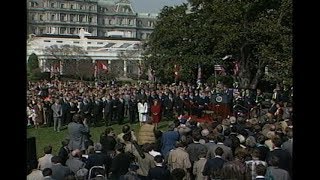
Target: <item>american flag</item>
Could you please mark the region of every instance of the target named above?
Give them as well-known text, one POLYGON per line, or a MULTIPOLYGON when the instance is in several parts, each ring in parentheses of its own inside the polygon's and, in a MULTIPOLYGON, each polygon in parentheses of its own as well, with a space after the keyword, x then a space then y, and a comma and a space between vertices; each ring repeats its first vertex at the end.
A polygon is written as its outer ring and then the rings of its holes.
POLYGON ((174 74, 175 80, 179 80, 178 79, 180 76, 180 72, 179 74, 180 70, 180 65, 175 64, 174 67, 174 74))
POLYGON ((198 71, 197 80, 200 81, 201 81, 202 72, 201 67, 202 66, 198 65, 198 71))

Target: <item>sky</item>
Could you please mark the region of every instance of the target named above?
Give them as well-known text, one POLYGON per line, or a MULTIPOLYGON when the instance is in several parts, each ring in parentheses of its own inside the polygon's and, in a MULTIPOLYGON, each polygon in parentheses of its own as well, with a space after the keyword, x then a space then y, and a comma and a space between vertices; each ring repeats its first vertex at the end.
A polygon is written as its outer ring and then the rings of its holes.
POLYGON ((187 0, 131 0, 133 8, 137 13, 159 13, 164 6, 169 6, 180 5, 184 3, 187 3, 187 0))

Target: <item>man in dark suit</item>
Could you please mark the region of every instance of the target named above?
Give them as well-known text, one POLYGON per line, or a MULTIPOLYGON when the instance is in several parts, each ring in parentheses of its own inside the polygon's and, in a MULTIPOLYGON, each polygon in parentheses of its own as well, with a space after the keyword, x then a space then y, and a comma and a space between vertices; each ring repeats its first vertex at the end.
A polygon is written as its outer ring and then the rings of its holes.
POLYGON ((131 163, 131 158, 129 154, 124 152, 124 144, 120 143, 118 144, 117 144, 115 148, 116 152, 116 156, 114 157, 112 161, 110 170, 111 174, 111 179, 118 179, 121 175, 125 175, 128 171, 129 167, 131 163))
POLYGON ((57 180, 61 180, 65 178, 64 177, 71 173, 71 172, 70 168, 65 166, 61 164, 61 157, 59 156, 53 156, 51 159, 52 165, 51 170, 52 168, 52 178, 57 180))
POLYGON ((104 102, 104 118, 106 126, 110 125, 111 124, 112 116, 112 102, 111 97, 109 94, 104 102))
POLYGON ((67 164, 65 164, 68 158, 69 154, 69 152, 70 152, 68 147, 69 141, 70 140, 66 139, 61 142, 62 144, 62 146, 59 151, 58 155, 61 159, 61 164, 65 166, 67 164))
POLYGON ((155 167, 150 169, 148 173, 147 179, 150 180, 169 180, 170 178, 170 171, 163 165, 164 159, 161 155, 158 155, 154 157, 155 165, 155 167))
POLYGON ((289 173, 292 178, 292 160, 291 156, 288 151, 281 149, 282 141, 280 137, 278 136, 276 136, 272 138, 272 142, 274 147, 274 150, 269 152, 267 156, 267 161, 269 161, 270 157, 275 156, 279 158, 279 163, 278 167, 285 170, 289 172, 289 173))
POLYGON ((92 122, 94 126, 96 126, 102 118, 103 114, 102 113, 103 108, 103 104, 100 100, 99 98, 95 98, 94 102, 92 106, 92 122))
POLYGON ((104 166, 106 170, 106 175, 107 173, 108 175, 112 160, 111 157, 107 156, 107 154, 106 153, 102 153, 102 145, 100 143, 96 143, 94 147, 95 152, 94 154, 90 154, 88 157, 85 168, 89 170, 94 166, 104 166))
POLYGON ((179 93, 181 94, 178 96, 177 95, 174 101, 174 106, 177 117, 178 116, 185 113, 183 113, 184 111, 184 97, 183 93, 179 93))
POLYGON ((218 172, 222 169, 223 165, 227 161, 222 158, 222 154, 224 153, 222 148, 221 147, 217 147, 215 150, 215 157, 212 159, 208 159, 204 167, 203 171, 203 175, 205 176, 209 176, 213 174, 213 178, 220 178, 215 176, 218 176, 218 172), (212 173, 213 172, 215 173, 212 173))
POLYGON ((169 94, 168 97, 167 96, 164 100, 164 115, 168 120, 168 118, 172 118, 173 116, 174 98, 173 100, 172 94, 169 94))
POLYGON ((137 103, 134 96, 131 96, 128 102, 129 116, 129 120, 130 124, 132 124, 136 121, 137 113, 137 103))

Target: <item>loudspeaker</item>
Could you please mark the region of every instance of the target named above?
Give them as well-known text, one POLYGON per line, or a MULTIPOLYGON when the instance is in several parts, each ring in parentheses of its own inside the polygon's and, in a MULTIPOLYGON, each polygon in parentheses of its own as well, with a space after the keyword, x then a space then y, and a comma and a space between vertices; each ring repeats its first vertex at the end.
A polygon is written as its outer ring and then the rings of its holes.
POLYGON ((27 139, 27 166, 28 170, 31 169, 33 169, 37 167, 37 160, 36 145, 36 141, 35 137, 30 137, 28 138, 27 139))

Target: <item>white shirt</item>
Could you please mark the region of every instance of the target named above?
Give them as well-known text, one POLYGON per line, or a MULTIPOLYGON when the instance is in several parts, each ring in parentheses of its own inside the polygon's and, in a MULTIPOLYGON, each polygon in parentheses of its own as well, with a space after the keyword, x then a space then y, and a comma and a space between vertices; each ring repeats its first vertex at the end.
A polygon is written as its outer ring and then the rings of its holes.
POLYGON ((27 174, 27 180, 43 180, 43 175, 41 170, 35 169, 33 170, 32 171, 28 176, 27 174))
POLYGON ((149 154, 153 156, 154 157, 158 155, 161 155, 161 153, 153 150, 148 152, 150 153, 149 154))
POLYGON ((41 171, 46 168, 51 168, 52 166, 51 158, 54 156, 51 154, 45 154, 44 156, 38 159, 38 169, 42 170, 41 171))

